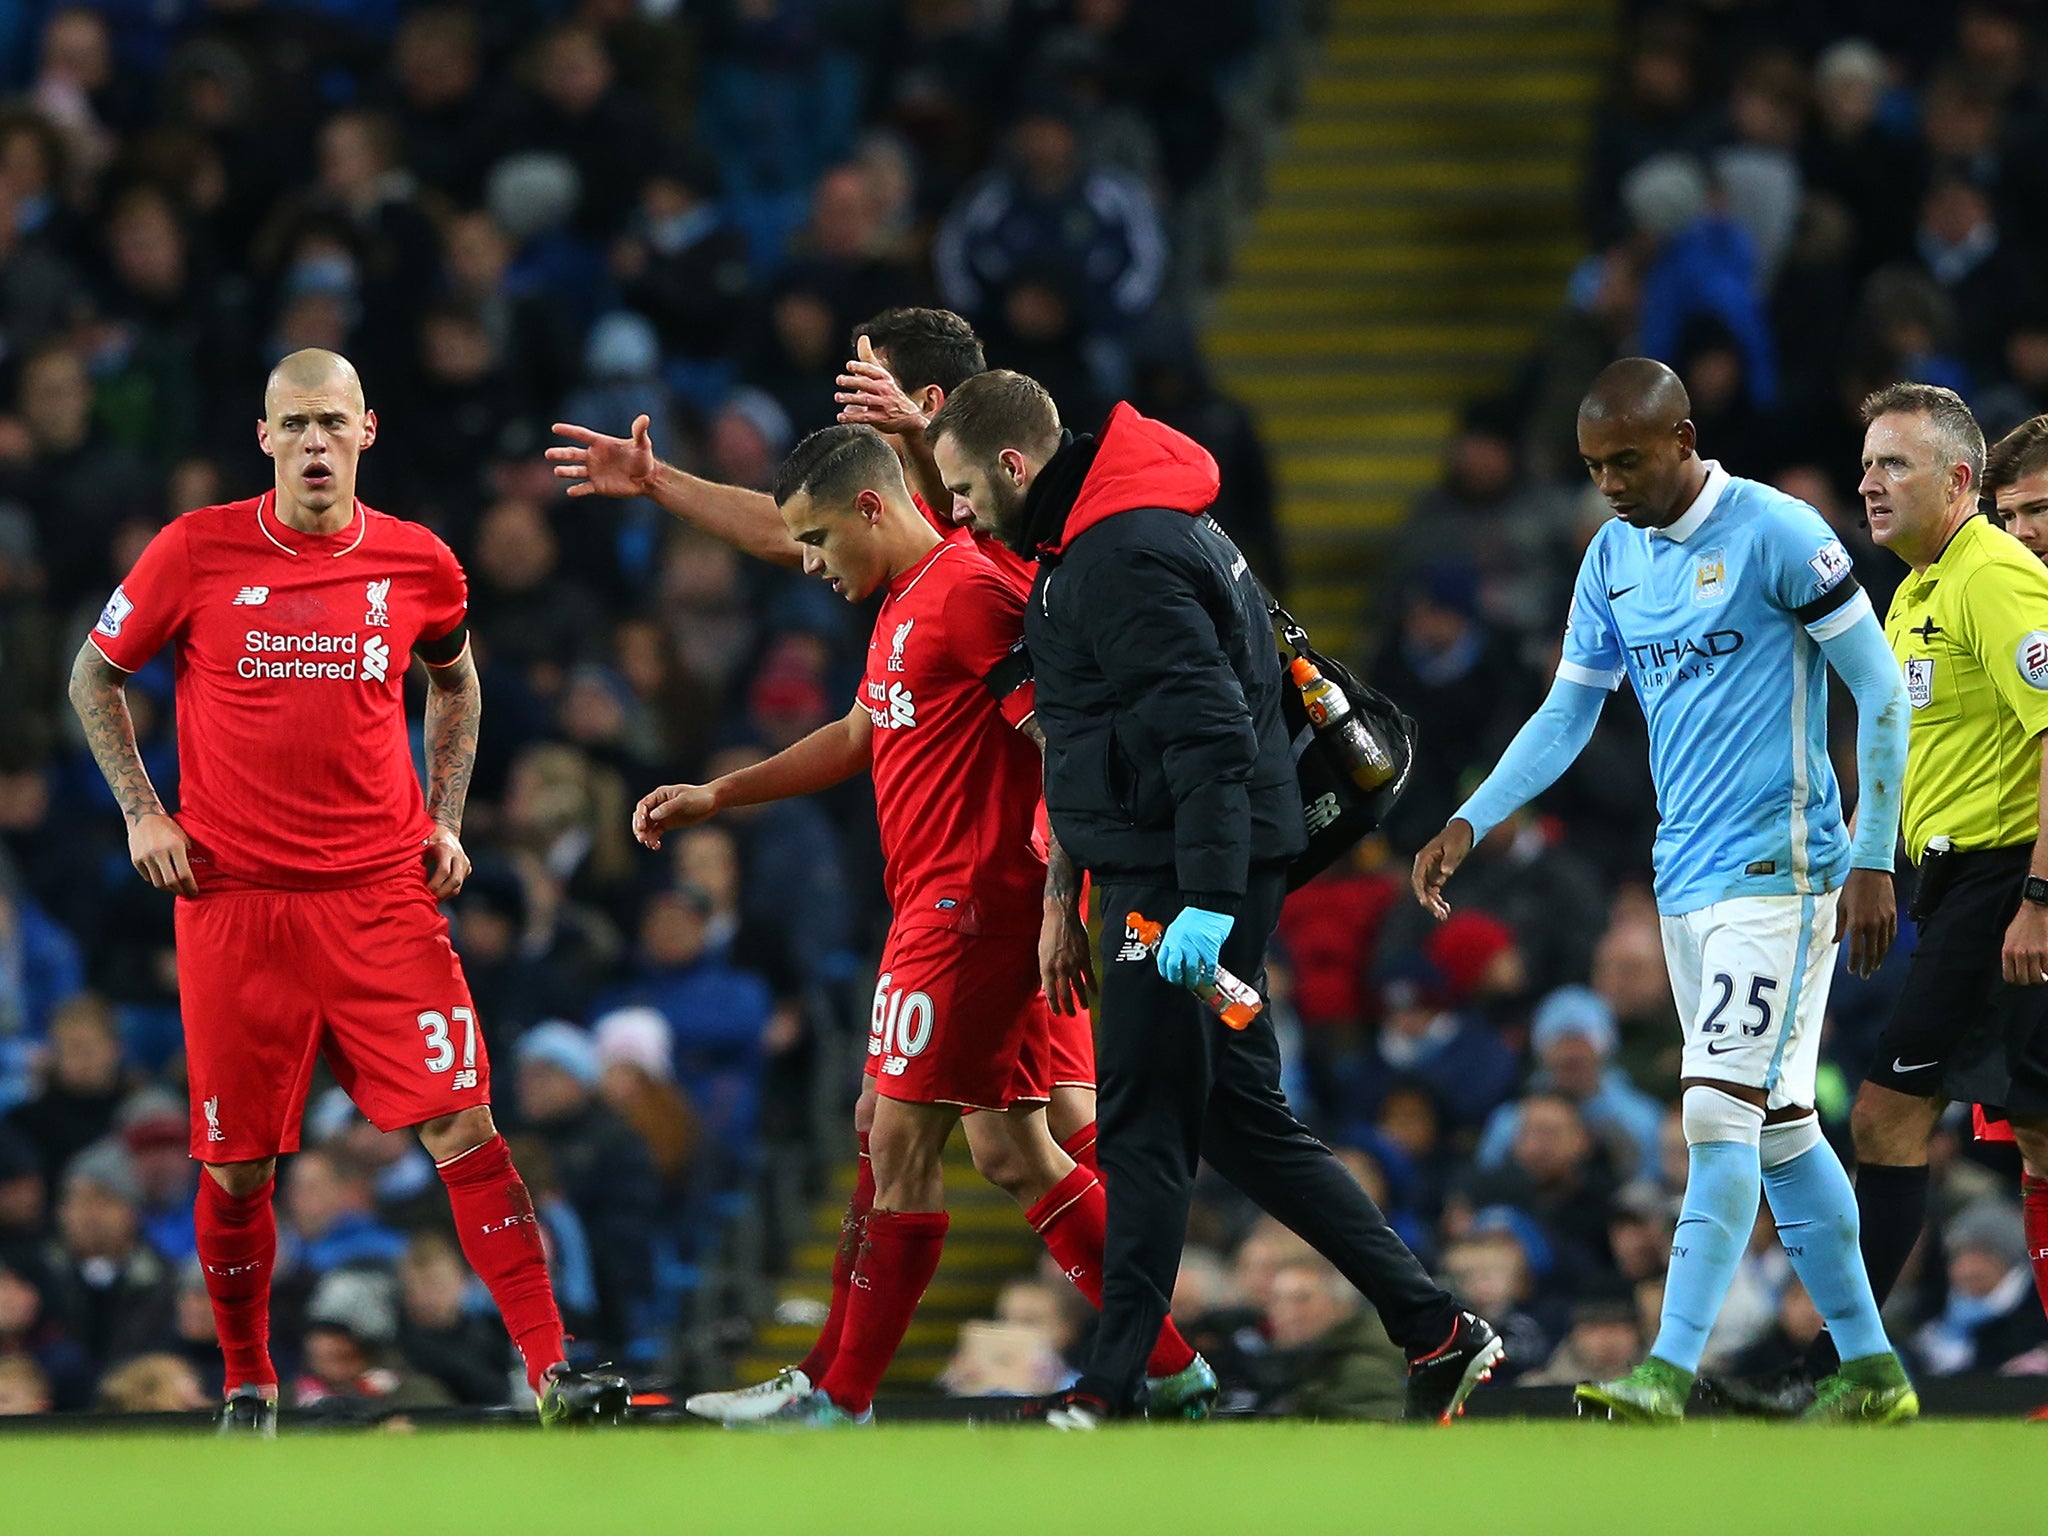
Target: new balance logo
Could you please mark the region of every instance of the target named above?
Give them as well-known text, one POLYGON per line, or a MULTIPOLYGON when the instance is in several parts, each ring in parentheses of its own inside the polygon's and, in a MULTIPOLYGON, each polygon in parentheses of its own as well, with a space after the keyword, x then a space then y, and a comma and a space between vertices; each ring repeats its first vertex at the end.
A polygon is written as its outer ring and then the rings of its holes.
POLYGON ((203 1101, 202 1108, 207 1125, 206 1139, 210 1142, 220 1142, 226 1139, 218 1119, 219 1103, 219 1096, 210 1096, 203 1101))
POLYGON ((1124 941, 1113 957, 1113 962, 1134 962, 1146 960, 1151 954, 1151 947, 1143 941, 1134 929, 1126 926, 1124 941))
POLYGON ((387 643, 380 636, 370 636, 364 642, 362 650, 362 673, 364 680, 371 682, 382 682, 387 679, 389 662, 389 649, 387 643))
POLYGON ((271 589, 266 586, 243 586, 232 600, 232 606, 260 606, 266 604, 271 589))
POLYGON ((1342 811, 1334 791, 1320 796, 1304 808, 1305 830, 1312 836, 1330 826, 1340 818, 1342 811))

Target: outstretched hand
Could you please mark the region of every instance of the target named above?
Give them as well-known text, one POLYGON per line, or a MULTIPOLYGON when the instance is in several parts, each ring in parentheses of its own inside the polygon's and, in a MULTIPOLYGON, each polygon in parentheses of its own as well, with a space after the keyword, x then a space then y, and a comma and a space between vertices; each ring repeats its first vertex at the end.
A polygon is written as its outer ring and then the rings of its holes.
POLYGON ((857 338, 857 357, 844 365, 845 371, 836 379, 835 401, 841 406, 837 418, 840 423, 867 424, 886 434, 901 436, 923 436, 929 420, 889 371, 876 360, 867 335, 857 338))
POLYGON ((558 479, 571 481, 567 494, 572 497, 591 495, 622 498, 646 494, 657 472, 658 462, 651 444, 649 416, 642 414, 633 422, 630 438, 612 437, 572 423, 554 423, 552 432, 571 441, 572 446, 552 446, 545 453, 558 479))

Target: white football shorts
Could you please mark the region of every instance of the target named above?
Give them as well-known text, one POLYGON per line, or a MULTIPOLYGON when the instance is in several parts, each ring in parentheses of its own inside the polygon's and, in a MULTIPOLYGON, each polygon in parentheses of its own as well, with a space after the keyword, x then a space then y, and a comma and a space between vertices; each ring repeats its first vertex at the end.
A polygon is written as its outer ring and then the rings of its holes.
POLYGON ((1817 895, 1777 895, 1731 898, 1687 914, 1661 917, 1661 933, 1671 985, 1685 1032, 1681 1077, 1723 1081, 1766 1090, 1770 1109, 1813 1106, 1823 1020, 1836 957, 1837 890, 1817 895))

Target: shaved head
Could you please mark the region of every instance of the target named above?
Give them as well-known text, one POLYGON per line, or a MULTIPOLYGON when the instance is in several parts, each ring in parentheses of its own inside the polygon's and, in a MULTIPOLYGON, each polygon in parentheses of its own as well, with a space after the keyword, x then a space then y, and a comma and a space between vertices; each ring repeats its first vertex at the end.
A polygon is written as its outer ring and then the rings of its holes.
POLYGON ((337 384, 344 388, 355 411, 360 414, 365 408, 365 398, 361 382, 354 365, 342 355, 323 348, 305 348, 287 355, 269 374, 264 391, 264 413, 267 418, 273 415, 281 394, 315 391, 337 384))
POLYGON ((1696 434, 1687 393, 1677 375, 1661 362, 1637 356, 1616 361, 1600 371, 1578 409, 1577 434, 1581 458, 1593 482, 1616 516, 1640 528, 1662 528, 1677 520, 1693 504, 1708 474, 1696 451, 1696 434))
POLYGON ((354 366, 344 357, 326 349, 306 348, 287 355, 270 373, 264 389, 264 413, 257 423, 258 444, 275 463, 278 517, 288 525, 306 532, 331 532, 348 524, 353 515, 358 457, 377 439, 377 417, 366 405, 361 381, 354 366))
POLYGON ((1673 428, 1690 417, 1691 405, 1687 391, 1676 373, 1664 364, 1648 357, 1623 358, 1607 366, 1595 379, 1578 410, 1581 420, 1629 421, 1649 427, 1673 428))

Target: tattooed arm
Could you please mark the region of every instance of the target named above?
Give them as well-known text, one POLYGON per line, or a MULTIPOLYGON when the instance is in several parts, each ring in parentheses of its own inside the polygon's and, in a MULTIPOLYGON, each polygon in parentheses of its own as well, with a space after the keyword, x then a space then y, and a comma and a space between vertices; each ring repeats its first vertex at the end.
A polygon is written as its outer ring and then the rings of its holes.
POLYGON ((460 844, 460 830, 478 745, 481 710, 480 686, 472 654, 466 646, 455 659, 442 665, 428 664, 428 690, 425 713, 425 734, 429 781, 426 807, 435 825, 426 840, 428 887, 437 901, 459 893, 470 870, 470 861, 460 844))
MULTIPOLYGON (((1065 1016, 1083 1011, 1095 985, 1091 944, 1082 907, 1082 874, 1047 823, 1047 873, 1039 948, 1042 986, 1054 1012, 1065 1016)), ((1044 752, 1047 744, 1044 734, 1033 714, 1018 728, 1044 752)))
POLYGON ((82 724, 89 749, 110 788, 127 824, 131 864, 156 889, 194 897, 199 893, 189 860, 189 838, 164 809, 140 757, 124 687, 129 675, 108 661, 89 640, 75 659, 69 685, 69 698, 82 724))

